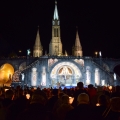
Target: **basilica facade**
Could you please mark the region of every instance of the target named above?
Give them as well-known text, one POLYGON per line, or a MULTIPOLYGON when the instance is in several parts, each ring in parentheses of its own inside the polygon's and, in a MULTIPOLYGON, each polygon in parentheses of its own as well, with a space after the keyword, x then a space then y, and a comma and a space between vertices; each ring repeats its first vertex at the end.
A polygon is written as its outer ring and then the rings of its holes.
POLYGON ((52 38, 49 45, 49 54, 47 55, 43 55, 43 48, 40 39, 39 26, 38 29, 37 34, 33 51, 33 57, 36 58, 37 56, 37 60, 29 64, 25 67, 22 67, 22 64, 21 67, 22 69, 20 70, 22 74, 21 79, 22 83, 23 83, 29 86, 38 87, 36 86, 48 87, 53 86, 51 87, 64 86, 76 86, 78 82, 82 81, 85 85, 91 84, 96 85, 101 85, 114 84, 114 79, 113 75, 109 74, 110 70, 109 66, 105 64, 105 68, 101 67, 102 61, 100 57, 97 61, 97 62, 90 57, 83 57, 83 53, 82 48, 80 41, 79 34, 78 36, 78 31, 76 31, 76 35, 75 44, 73 48, 72 49, 72 56, 68 56, 67 53, 63 54, 61 37, 60 34, 60 20, 58 15, 57 4, 55 1, 55 6, 53 18, 52 23, 52 38))
MULTIPOLYGON (((103 85, 101 86, 107 85, 111 85, 118 84, 120 79, 119 78, 113 71, 114 66, 117 65, 116 61, 107 61, 103 60, 101 56, 99 58, 95 58, 83 56, 82 46, 81 45, 79 36, 78 31, 76 31, 76 35, 74 47, 72 49, 72 56, 68 56, 66 51, 63 55, 61 36, 60 33, 60 20, 58 14, 57 6, 57 2, 55 2, 55 6, 53 18, 52 23, 52 36, 51 40, 49 44, 49 54, 45 55, 43 55, 43 49, 40 39, 39 26, 38 28, 35 43, 33 49, 33 55, 32 59, 29 55, 29 50, 28 53, 27 59, 9 60, 4 60, 7 62, 1 61, 0 62, 1 65, 7 63, 7 66, 12 66, 11 69, 7 69, 6 79, 6 83, 11 80, 13 85, 18 84, 22 85, 22 86, 26 85, 30 87, 60 87, 64 86, 68 87, 76 86, 79 81, 80 83, 80 81, 84 83, 84 85, 92 84, 98 86, 103 85), (11 71, 12 68, 12 73, 11 71)), ((3 75, 0 70, 1 77, 0 75, 0 80, 4 79, 1 76, 3 75)))

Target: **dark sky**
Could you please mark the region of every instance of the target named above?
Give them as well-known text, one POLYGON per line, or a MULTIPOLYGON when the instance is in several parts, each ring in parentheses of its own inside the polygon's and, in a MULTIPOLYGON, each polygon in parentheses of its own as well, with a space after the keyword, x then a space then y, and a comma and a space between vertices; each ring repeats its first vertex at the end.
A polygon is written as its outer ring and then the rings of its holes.
MULTIPOLYGON (((119 44, 120 38, 120 8, 118 3, 114 2, 108 2, 96 1, 96 2, 80 0, 58 0, 58 11, 60 20, 61 32, 61 39, 63 46, 63 53, 66 49, 69 55, 71 53, 73 44, 75 43, 76 26, 78 26, 78 30, 83 50, 83 56, 94 56, 94 51, 101 51, 103 56, 103 57, 114 58, 120 58, 120 42, 119 44)), ((10 0, 9 1, 1 0, 0 5, 0 56, 6 56, 13 51, 18 54, 18 50, 22 50, 22 55, 26 55, 26 50, 29 49, 33 50, 33 46, 35 42, 37 27, 39 24, 41 42, 43 46, 44 52, 49 50, 49 44, 51 39, 52 31, 52 20, 54 11, 55 1, 53 0, 31 0, 27 1, 19 0, 14 1, 10 0)))

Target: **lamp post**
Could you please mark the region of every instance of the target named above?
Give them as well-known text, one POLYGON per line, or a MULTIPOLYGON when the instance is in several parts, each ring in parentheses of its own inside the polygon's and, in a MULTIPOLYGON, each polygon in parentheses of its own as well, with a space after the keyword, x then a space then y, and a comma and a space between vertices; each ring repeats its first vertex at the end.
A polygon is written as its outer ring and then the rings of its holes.
POLYGON ((98 54, 98 53, 96 50, 95 55, 96 58, 98 54))
POLYGON ((23 55, 22 54, 22 50, 17 51, 19 52, 19 56, 23 55))

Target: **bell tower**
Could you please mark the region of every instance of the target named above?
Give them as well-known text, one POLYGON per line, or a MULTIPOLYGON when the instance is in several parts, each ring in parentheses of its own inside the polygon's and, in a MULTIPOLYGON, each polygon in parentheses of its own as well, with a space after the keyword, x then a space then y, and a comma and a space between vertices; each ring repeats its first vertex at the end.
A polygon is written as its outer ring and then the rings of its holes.
POLYGON ((60 35, 60 22, 58 14, 57 6, 57 2, 55 0, 55 6, 53 18, 52 23, 52 37, 51 41, 49 45, 49 55, 55 55, 59 56, 62 55, 62 45, 60 35))

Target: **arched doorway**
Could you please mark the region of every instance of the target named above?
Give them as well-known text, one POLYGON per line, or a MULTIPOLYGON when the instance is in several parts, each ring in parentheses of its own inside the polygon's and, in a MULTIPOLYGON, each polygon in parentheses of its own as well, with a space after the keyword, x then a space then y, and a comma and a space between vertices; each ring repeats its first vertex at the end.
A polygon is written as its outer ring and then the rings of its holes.
POLYGON ((54 69, 52 69, 50 74, 51 84, 53 86, 76 86, 77 82, 79 82, 81 80, 82 76, 82 74, 79 68, 74 63, 70 62, 61 62, 59 63, 52 68, 54 69))

